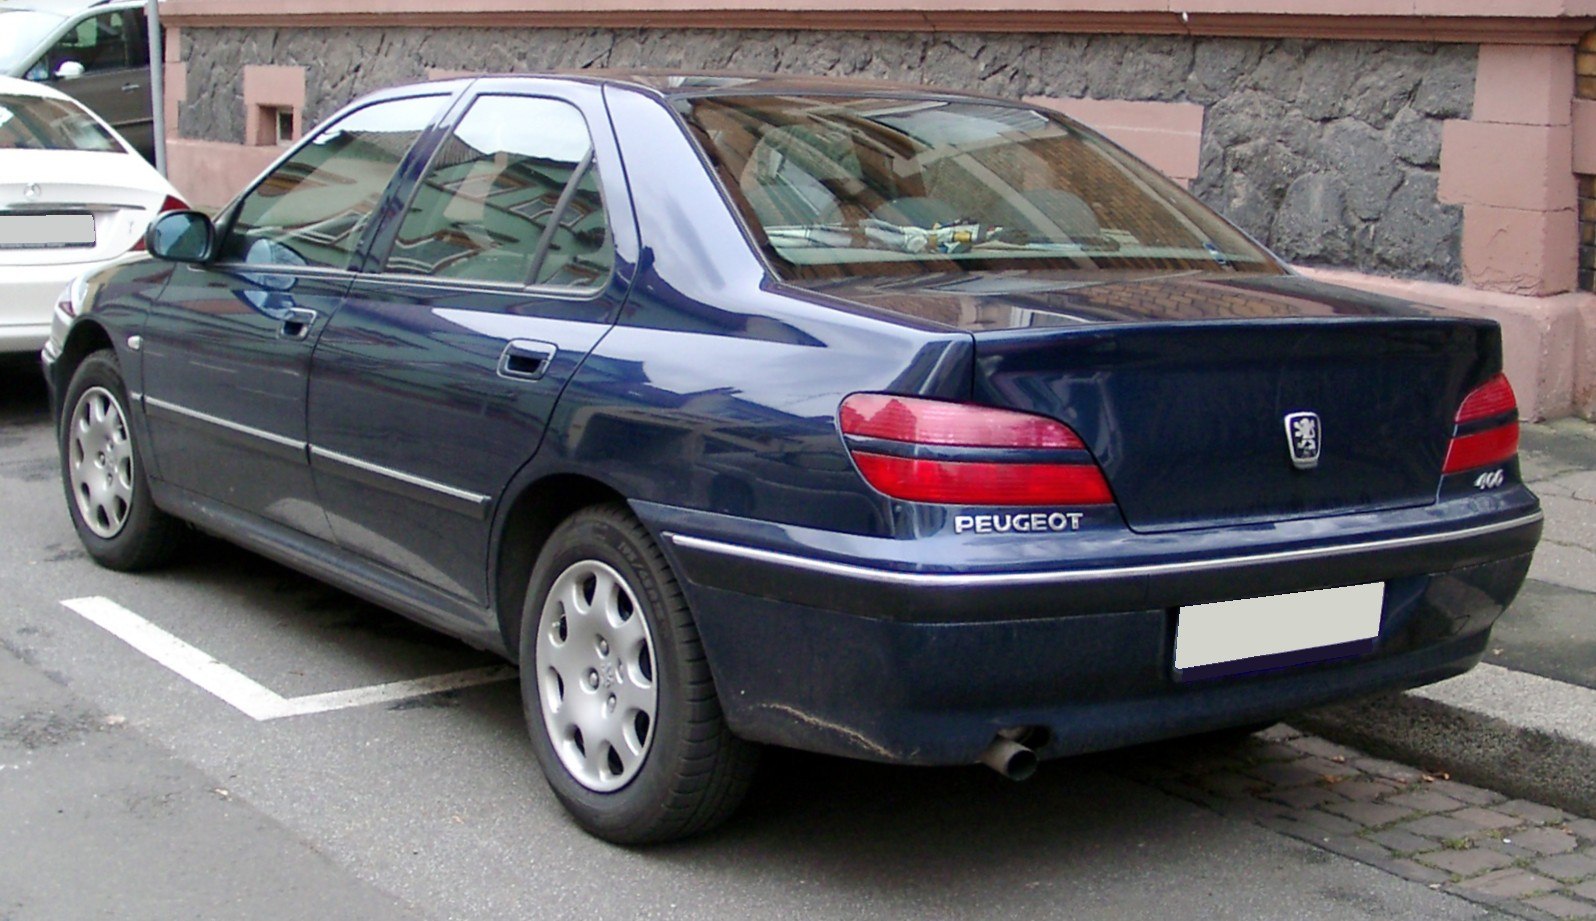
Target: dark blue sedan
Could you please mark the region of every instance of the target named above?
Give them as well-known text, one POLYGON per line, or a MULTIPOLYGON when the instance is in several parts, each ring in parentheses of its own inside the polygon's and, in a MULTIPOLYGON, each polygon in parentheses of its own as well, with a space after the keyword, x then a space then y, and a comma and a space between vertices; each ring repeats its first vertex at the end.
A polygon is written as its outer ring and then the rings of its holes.
POLYGON ((1295 708, 1452 677, 1474 665, 1525 576, 1543 516, 1519 475, 1517 410, 1495 324, 1309 282, 1147 166, 1081 126, 1029 105, 920 88, 794 78, 603 74, 454 80, 385 91, 352 104, 286 154, 217 218, 172 211, 146 234, 148 252, 81 280, 63 296, 47 353, 69 512, 90 555, 111 568, 134 570, 164 561, 194 525, 518 662, 530 736, 551 788, 586 830, 636 844, 693 834, 729 816, 749 783, 759 742, 910 765, 988 764, 1018 776, 1046 758, 1270 721, 1295 708))

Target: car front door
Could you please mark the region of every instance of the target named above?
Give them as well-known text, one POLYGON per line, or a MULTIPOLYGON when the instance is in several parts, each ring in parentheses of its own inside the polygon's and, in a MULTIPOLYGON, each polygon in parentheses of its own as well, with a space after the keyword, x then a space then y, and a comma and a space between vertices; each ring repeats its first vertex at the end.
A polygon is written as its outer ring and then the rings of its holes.
POLYGON ((144 403, 163 481, 240 510, 328 540, 332 537, 316 499, 308 463, 305 406, 312 348, 350 287, 352 259, 402 158, 449 99, 443 94, 380 101, 350 112, 322 130, 264 176, 231 210, 212 263, 177 266, 158 303, 151 307, 143 332, 144 403))
POLYGON ((626 290, 615 269, 616 228, 631 228, 629 204, 616 182, 621 174, 598 87, 563 87, 564 99, 514 93, 512 84, 483 81, 452 133, 439 147, 405 207, 373 246, 374 272, 362 274, 318 342, 313 361, 309 405, 311 457, 317 488, 337 538, 346 549, 479 605, 486 597, 486 554, 493 511, 506 485, 536 450, 563 385, 613 322, 626 290))
POLYGON ((108 122, 147 158, 153 152, 153 141, 148 48, 143 9, 123 9, 97 13, 79 18, 28 72, 29 79, 41 80, 74 97, 108 122))

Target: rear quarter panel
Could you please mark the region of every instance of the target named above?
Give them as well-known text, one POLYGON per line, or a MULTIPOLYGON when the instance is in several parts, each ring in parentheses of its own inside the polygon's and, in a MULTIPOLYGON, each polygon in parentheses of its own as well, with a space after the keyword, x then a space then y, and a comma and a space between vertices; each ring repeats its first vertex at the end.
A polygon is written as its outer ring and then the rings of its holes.
POLYGON ((836 431, 836 413, 843 396, 862 390, 893 390, 961 399, 969 394, 973 340, 968 334, 783 287, 772 281, 680 124, 662 102, 637 92, 607 93, 641 241, 638 274, 619 323, 594 349, 561 398, 539 464, 546 470, 580 470, 616 486, 627 498, 765 520, 871 534, 891 533, 896 509, 859 479, 836 431))

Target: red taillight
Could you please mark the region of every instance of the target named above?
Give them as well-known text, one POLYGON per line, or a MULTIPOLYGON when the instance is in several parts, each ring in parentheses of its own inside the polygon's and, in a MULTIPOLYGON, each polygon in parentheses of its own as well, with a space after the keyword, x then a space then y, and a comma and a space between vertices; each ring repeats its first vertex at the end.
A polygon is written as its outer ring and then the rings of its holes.
POLYGON ((1459 408, 1455 420, 1457 424, 1464 424, 1516 411, 1516 396, 1505 374, 1498 374, 1468 394, 1459 408))
POLYGON ((844 401, 840 410, 842 430, 847 434, 929 445, 1024 448, 1085 449, 1082 440, 1067 427, 1051 419, 1022 413, 965 404, 908 398, 882 394, 855 394, 844 401))
POLYGON ((948 504, 1001 505, 1105 504, 1114 501, 1099 469, 1092 465, 936 461, 857 452, 852 455, 868 482, 885 494, 911 501, 948 504))
POLYGON ((1489 429, 1479 433, 1456 437, 1451 441, 1443 470, 1446 475, 1507 461, 1518 453, 1519 435, 1519 425, 1515 422, 1510 425, 1489 429))
POLYGON ((1465 434, 1456 434, 1450 442, 1442 474, 1452 474, 1508 461, 1518 453, 1519 436, 1516 397, 1506 376, 1500 373, 1466 395, 1455 417, 1456 425, 1462 426, 1504 416, 1501 424, 1465 434))
POLYGON ((844 400, 838 416, 843 434, 853 439, 878 439, 904 449, 904 454, 882 453, 883 445, 850 441, 850 451, 862 475, 878 492, 907 501, 971 505, 1110 505, 1114 500, 1100 468, 1088 457, 1047 458, 1046 451, 1086 453, 1084 442, 1069 427, 1049 418, 989 407, 879 394, 856 394, 844 400), (916 446, 960 449, 961 457, 908 456, 916 446), (1043 456, 998 457, 998 451, 1044 451, 1043 456), (993 449, 994 457, 982 457, 963 449, 993 449))

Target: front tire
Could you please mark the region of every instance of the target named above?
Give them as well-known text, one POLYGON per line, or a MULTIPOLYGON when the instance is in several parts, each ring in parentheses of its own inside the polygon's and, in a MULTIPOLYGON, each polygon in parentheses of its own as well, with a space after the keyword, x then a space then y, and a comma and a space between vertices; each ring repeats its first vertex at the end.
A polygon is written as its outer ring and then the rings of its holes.
POLYGON ((553 793, 583 829, 610 842, 633 845, 662 842, 703 832, 730 817, 749 787, 758 749, 732 735, 725 724, 692 616, 665 558, 644 528, 619 504, 591 507, 575 514, 554 531, 532 572, 519 641, 523 706, 535 752, 553 793))
POLYGON ((155 507, 130 419, 126 392, 115 358, 108 349, 90 354, 75 371, 65 395, 59 441, 63 483, 71 520, 86 551, 103 566, 122 571, 138 571, 164 563, 174 554, 183 534, 182 524, 155 507))

